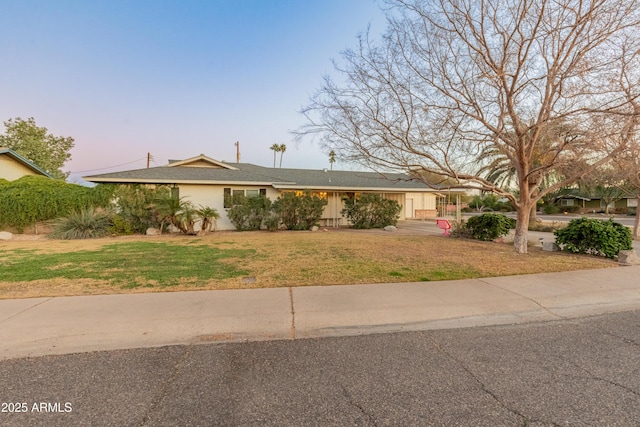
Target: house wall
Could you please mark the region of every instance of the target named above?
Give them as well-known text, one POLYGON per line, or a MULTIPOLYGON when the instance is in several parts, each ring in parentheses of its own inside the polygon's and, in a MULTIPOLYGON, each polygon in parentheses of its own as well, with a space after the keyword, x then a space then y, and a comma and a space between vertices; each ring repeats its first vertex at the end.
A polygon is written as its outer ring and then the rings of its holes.
POLYGON ((36 175, 38 174, 28 167, 18 162, 13 158, 5 154, 0 154, 0 178, 5 179, 11 181, 18 179, 26 175, 36 175))
MULTIPOLYGON (((234 230, 235 228, 226 215, 227 210, 224 206, 224 188, 230 188, 233 190, 252 190, 265 188, 267 197, 274 201, 280 193, 272 187, 260 186, 245 186, 223 185, 191 185, 183 184, 179 186, 179 193, 180 197, 184 197, 197 207, 201 206, 207 206, 216 209, 221 216, 216 222, 216 230, 234 230)), ((196 232, 200 229, 200 223, 197 223, 195 227, 196 232)))
POLYGON ((432 193, 406 193, 404 198, 412 201, 407 203, 413 206, 412 212, 406 212, 406 209, 402 209, 404 214, 406 219, 428 218, 437 216, 437 210, 436 206, 437 196, 432 193))
MULTIPOLYGON (((193 185, 181 184, 179 193, 180 197, 184 197, 197 207, 201 205, 216 209, 220 215, 216 225, 216 230, 234 230, 235 228, 226 215, 227 209, 224 208, 224 188, 230 188, 234 190, 252 190, 265 188, 267 197, 275 201, 281 193, 272 187, 262 186, 207 185, 193 185)), ((428 193, 377 193, 388 199, 397 201, 403 208, 399 220, 418 217, 415 212, 432 212, 435 218, 436 206, 436 195, 428 193), (412 198, 414 216, 408 216, 405 208, 406 198, 412 198)), ((347 225, 348 221, 342 216, 341 212, 344 207, 342 199, 347 192, 314 191, 314 193, 325 193, 328 203, 325 207, 321 221, 322 226, 332 226, 347 225)), ((201 224, 197 223, 195 229, 199 230, 201 224)))

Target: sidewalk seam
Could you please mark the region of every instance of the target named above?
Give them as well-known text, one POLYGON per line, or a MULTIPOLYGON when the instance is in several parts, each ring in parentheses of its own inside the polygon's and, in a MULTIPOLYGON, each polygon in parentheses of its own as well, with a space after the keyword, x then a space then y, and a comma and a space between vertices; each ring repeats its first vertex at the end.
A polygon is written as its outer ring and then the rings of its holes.
POLYGON ((54 297, 50 297, 37 304, 30 306, 23 310, 1 321, 0 322, 0 323, 6 321, 10 320, 24 313, 41 305, 49 301, 54 299, 54 297))
POLYGON ((523 298, 533 303, 549 314, 563 320, 569 319, 567 317, 563 316, 552 311, 534 299, 528 296, 519 293, 514 291, 489 282, 483 279, 476 279, 480 282, 486 285, 492 286, 497 288, 503 290, 523 298))
POLYGON ((294 340, 295 338, 295 313, 294 306, 293 291, 293 287, 289 287, 290 306, 291 318, 290 339, 294 340))

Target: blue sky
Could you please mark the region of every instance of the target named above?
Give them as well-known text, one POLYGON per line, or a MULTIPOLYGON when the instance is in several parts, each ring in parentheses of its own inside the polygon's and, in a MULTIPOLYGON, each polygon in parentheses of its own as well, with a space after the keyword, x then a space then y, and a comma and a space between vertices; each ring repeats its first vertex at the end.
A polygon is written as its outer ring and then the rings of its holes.
MULTIPOLYGON (((184 0, 180 1, 96 0, 0 0, 0 120, 34 117, 38 125, 47 127, 53 135, 74 137, 75 143, 71 161, 63 168, 75 177, 112 171, 145 167, 147 151, 153 155, 152 166, 166 164, 168 159, 183 159, 203 153, 219 160, 235 161, 235 141, 240 141, 241 161, 268 166, 273 164, 272 143, 287 144, 282 167, 321 168, 329 166, 326 154, 311 142, 295 143, 290 133, 305 122, 298 112, 321 85, 323 75, 333 73, 332 59, 340 60, 340 51, 356 45, 356 36, 371 24, 372 35, 381 33, 386 23, 376 0, 184 0)), ((351 165, 338 163, 335 167, 349 169, 351 165)))

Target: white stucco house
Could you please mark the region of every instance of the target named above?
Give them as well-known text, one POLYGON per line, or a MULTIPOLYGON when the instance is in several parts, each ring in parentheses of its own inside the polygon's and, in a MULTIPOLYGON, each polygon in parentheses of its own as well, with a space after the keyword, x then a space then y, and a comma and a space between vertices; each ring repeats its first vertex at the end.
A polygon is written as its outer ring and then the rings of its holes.
POLYGON ((343 208, 343 198, 360 193, 376 193, 386 198, 396 200, 403 208, 400 219, 422 218, 435 217, 437 201, 442 192, 404 174, 349 171, 338 171, 302 169, 272 168, 246 163, 224 163, 202 154, 185 160, 171 161, 166 165, 157 167, 101 174, 83 177, 86 181, 97 183, 167 185, 176 188, 180 197, 184 197, 195 205, 208 206, 217 210, 220 214, 220 218, 217 222, 217 230, 233 230, 234 227, 226 215, 225 195, 242 194, 248 197, 265 195, 274 201, 283 192, 308 190, 328 200, 321 222, 325 226, 337 226, 346 223, 340 212, 343 208))
POLYGON ((16 152, 8 148, 4 148, 0 147, 0 179, 4 179, 9 181, 13 181, 27 175, 40 175, 52 178, 48 173, 33 163, 16 152))

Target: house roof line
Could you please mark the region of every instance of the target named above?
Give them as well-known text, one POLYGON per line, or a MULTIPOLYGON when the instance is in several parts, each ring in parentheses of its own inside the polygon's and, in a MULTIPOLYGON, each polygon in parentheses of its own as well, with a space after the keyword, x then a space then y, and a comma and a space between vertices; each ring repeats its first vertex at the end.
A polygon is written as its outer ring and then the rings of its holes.
POLYGON ((344 186, 334 186, 312 185, 279 185, 273 184, 273 187, 277 189, 290 190, 300 190, 331 191, 364 191, 387 192, 398 192, 402 193, 409 192, 415 192, 419 189, 407 187, 399 187, 395 188, 385 187, 366 187, 344 186))
POLYGON ((6 154, 8 155, 29 168, 40 173, 46 177, 53 178, 50 174, 36 165, 32 162, 13 150, 9 148, 4 147, 0 147, 0 154, 6 154))
POLYGON ((124 178, 104 178, 84 177, 82 178, 90 182, 103 183, 129 183, 152 184, 164 184, 168 185, 173 184, 213 185, 211 184, 222 185, 231 185, 238 186, 236 185, 256 186, 260 185, 267 186, 271 186, 273 182, 267 181, 263 182, 255 181, 231 181, 209 180, 196 180, 174 179, 146 179, 124 178))

